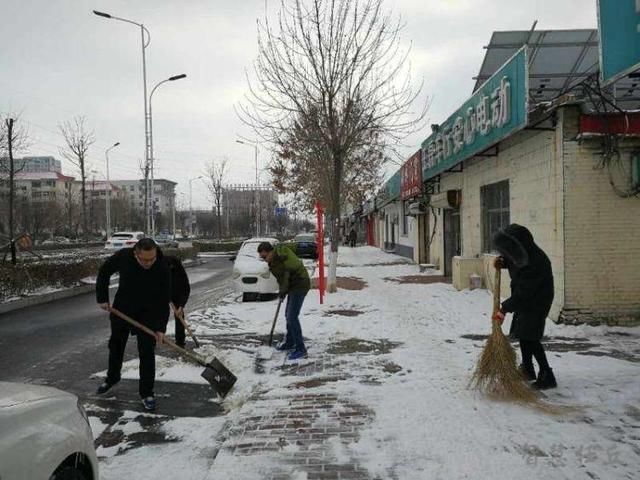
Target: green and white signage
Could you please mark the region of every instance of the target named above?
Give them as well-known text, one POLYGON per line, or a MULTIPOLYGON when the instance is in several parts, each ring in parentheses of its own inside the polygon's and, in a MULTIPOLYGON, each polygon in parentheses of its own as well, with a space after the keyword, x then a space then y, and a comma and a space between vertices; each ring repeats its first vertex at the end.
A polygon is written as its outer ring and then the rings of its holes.
POLYGON ((598 27, 600 38, 600 69, 601 79, 605 85, 610 83, 640 68, 640 0, 598 0, 598 27))
POLYGON ((528 74, 527 51, 525 46, 516 53, 479 88, 473 95, 430 136, 422 144, 423 181, 448 170, 463 161, 485 150, 516 131, 526 126, 527 122, 528 74))

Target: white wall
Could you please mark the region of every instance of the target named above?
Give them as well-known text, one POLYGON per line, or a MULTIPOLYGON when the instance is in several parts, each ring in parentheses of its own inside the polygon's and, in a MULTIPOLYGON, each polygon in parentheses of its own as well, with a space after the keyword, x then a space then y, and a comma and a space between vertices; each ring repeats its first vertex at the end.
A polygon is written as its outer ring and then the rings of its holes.
MULTIPOLYGON (((564 302, 564 273, 562 207, 562 178, 561 157, 557 154, 556 135, 554 131, 522 131, 500 144, 498 156, 492 157, 477 157, 465 163, 461 173, 449 173, 442 176, 440 190, 462 189, 461 219, 462 257, 477 257, 486 252, 482 252, 482 237, 480 187, 504 180, 509 180, 510 208, 510 222, 522 224, 531 231, 537 244, 547 253, 553 265, 555 288, 555 299, 550 316, 556 319, 564 302)), ((442 271, 444 251, 442 232, 442 216, 440 211, 438 222, 439 232, 431 250, 433 263, 437 263, 442 271)), ((508 295, 508 278, 502 283, 507 286, 502 292, 508 295)))

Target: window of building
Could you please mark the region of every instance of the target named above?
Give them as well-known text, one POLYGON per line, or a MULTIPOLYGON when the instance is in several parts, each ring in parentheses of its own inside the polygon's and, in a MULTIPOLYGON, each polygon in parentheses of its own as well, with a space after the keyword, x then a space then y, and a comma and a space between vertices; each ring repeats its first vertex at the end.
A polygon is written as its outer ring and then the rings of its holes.
POLYGON ((509 181, 506 180, 493 184, 482 186, 480 190, 481 200, 482 234, 482 252, 487 253, 493 251, 492 240, 493 235, 499 230, 510 224, 509 193, 509 181))
POLYGON ((32 183, 32 188, 40 188, 41 186, 41 182, 39 181, 35 181, 33 182, 32 183))

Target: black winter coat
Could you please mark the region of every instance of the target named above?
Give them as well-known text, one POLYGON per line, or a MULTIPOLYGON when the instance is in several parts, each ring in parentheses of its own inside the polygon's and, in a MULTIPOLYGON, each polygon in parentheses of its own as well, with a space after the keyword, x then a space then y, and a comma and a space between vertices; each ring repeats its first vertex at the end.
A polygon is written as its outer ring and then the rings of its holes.
POLYGON ((516 224, 512 224, 495 234, 493 241, 495 246, 502 257, 511 277, 511 297, 504 301, 501 308, 504 313, 514 312, 510 333, 513 337, 523 340, 540 340, 544 334, 545 322, 554 298, 554 289, 552 268, 549 258, 535 243, 532 235, 527 228, 516 224))
POLYGON ((188 300, 190 293, 190 285, 188 277, 180 259, 174 256, 166 255, 165 260, 171 272, 171 283, 172 291, 171 296, 173 304, 177 307, 184 307, 188 300))
MULTIPOLYGON (((157 258, 151 268, 145 270, 135 258, 133 248, 124 248, 117 252, 107 259, 99 269, 96 285, 96 295, 98 303, 109 303, 109 284, 110 278, 115 272, 119 273, 119 284, 112 306, 155 331, 165 332, 169 316, 171 296, 171 273, 160 249, 157 249, 157 258)), ((112 321, 126 323, 112 314, 110 317, 112 321)), ((131 333, 136 334, 137 329, 133 328, 131 333)))

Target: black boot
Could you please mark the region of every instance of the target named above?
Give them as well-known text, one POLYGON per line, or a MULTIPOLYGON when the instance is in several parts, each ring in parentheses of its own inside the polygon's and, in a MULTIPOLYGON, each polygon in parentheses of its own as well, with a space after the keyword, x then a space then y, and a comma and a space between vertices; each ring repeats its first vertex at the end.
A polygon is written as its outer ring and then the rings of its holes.
POLYGON ((549 369, 541 370, 536 381, 532 384, 533 388, 540 390, 544 390, 557 387, 557 383, 555 377, 551 368, 547 368, 549 369))
POLYGON ((521 374, 525 381, 531 382, 536 380, 536 376, 535 371, 533 365, 528 365, 520 364, 519 367, 520 374, 521 374))

